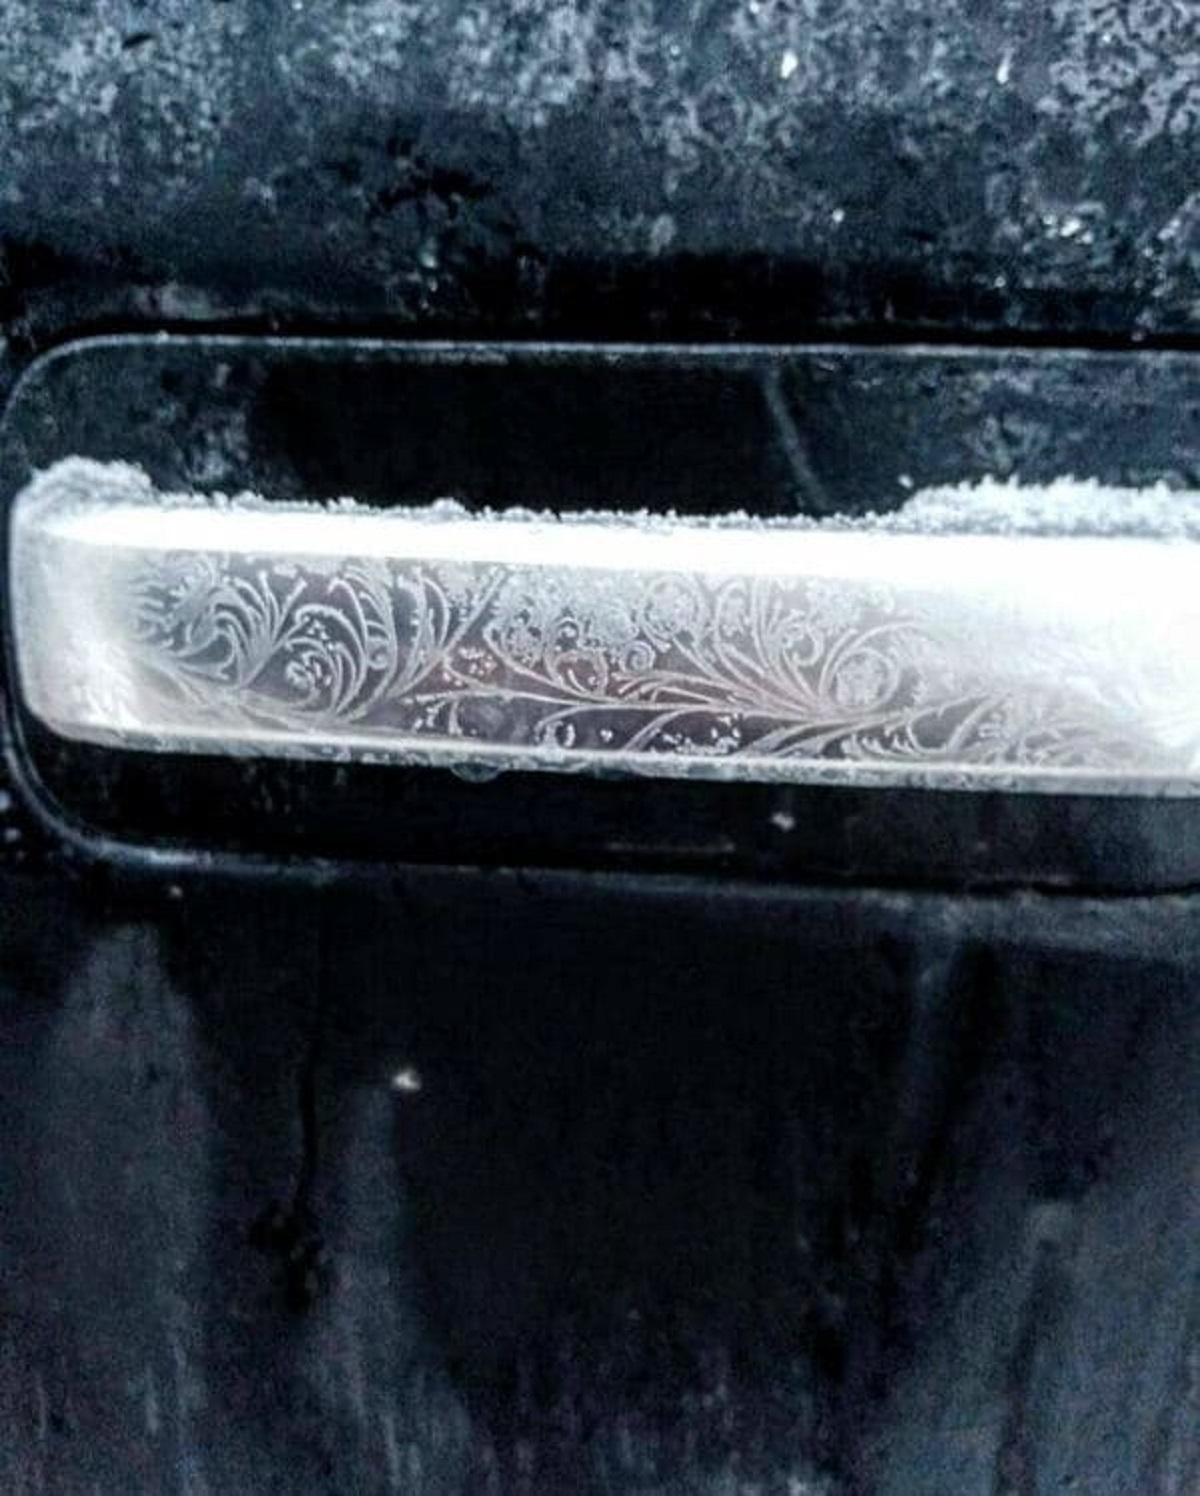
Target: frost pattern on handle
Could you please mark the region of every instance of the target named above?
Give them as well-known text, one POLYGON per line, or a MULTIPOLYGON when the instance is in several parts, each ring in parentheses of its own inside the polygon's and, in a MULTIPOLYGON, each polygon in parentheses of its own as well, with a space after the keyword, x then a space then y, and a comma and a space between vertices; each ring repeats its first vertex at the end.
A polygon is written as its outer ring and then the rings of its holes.
POLYGON ((679 527, 688 564, 666 569, 670 531, 514 520, 337 514, 158 500, 140 475, 78 463, 40 478, 17 504, 13 558, 21 683, 33 713, 66 736, 139 748, 383 759, 484 768, 590 769, 754 779, 1191 793, 1200 764, 1200 545, 1190 541, 889 534, 679 527), (732 569, 728 551, 761 559, 762 572, 732 569), (175 544, 171 517, 188 516, 186 544, 175 544), (333 550, 322 554, 312 538, 328 532, 333 550), (265 550, 256 542, 275 532, 282 548, 265 550))

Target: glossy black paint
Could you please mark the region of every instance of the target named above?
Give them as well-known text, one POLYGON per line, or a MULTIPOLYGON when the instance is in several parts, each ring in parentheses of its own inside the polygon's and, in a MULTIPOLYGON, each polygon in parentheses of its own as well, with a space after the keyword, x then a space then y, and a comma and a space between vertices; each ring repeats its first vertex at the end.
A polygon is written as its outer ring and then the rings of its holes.
POLYGON ((63 883, 4 875, 0 920, 5 1042, 1 1048, 0 1469, 7 1490, 104 1491, 860 1491, 947 1496, 979 1491, 1187 1492, 1196 1479, 1194 1106, 1200 1074, 1196 901, 941 897, 751 888, 741 882, 424 872, 312 891, 265 879, 63 883))

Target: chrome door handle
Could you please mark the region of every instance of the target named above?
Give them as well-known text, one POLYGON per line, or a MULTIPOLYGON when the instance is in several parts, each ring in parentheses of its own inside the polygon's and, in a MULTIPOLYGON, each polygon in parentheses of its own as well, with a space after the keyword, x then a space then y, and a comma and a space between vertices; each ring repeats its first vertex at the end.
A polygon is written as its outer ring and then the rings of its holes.
POLYGON ((388 511, 159 494, 140 470, 71 458, 38 476, 14 502, 10 563, 20 689, 34 716, 65 738, 142 750, 386 760, 488 773, 515 767, 798 782, 1185 794, 1200 784, 1200 542, 1200 500, 1065 487, 933 501, 873 522, 690 521, 642 516, 473 515, 453 506, 388 511))

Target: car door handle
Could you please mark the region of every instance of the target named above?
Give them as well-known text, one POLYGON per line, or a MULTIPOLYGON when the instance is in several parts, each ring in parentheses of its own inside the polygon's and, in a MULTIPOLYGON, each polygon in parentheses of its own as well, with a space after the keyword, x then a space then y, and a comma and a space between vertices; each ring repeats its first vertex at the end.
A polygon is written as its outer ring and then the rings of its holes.
POLYGON ((478 514, 445 503, 420 510, 311 506, 160 493, 139 469, 70 458, 37 476, 15 500, 9 553, 20 692, 33 715, 65 738, 144 751, 317 757, 451 766, 470 776, 518 768, 776 781, 1128 793, 1191 793, 1200 777, 1200 563, 1195 502, 1178 495, 1115 494, 1082 487, 933 496, 893 516, 865 521, 692 521, 659 516, 478 514))

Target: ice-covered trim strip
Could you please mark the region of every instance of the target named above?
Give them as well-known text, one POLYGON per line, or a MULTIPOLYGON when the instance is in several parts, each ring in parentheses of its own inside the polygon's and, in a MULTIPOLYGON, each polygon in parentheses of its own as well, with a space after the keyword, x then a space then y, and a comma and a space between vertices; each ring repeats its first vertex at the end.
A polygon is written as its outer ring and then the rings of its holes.
POLYGON ((158 494, 137 470, 71 460, 38 477, 15 501, 10 558, 21 692, 31 712, 63 737, 149 751, 282 755, 452 766, 473 774, 513 769, 583 770, 753 780, 1187 794, 1200 783, 1200 543, 1174 534, 1033 533, 974 525, 824 527, 583 519, 568 523, 535 516, 473 517, 449 507, 423 512, 308 507, 158 494))

